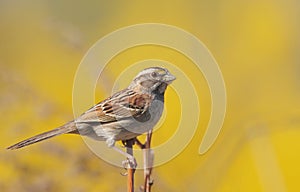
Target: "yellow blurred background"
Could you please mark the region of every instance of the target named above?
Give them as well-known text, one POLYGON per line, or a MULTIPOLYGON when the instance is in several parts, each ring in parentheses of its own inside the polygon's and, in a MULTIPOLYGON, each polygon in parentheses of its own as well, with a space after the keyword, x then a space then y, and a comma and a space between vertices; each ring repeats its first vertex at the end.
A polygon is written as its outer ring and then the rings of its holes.
MULTIPOLYGON (((140 23, 162 23, 176 26, 193 34, 207 46, 216 59, 223 74, 227 93, 227 110, 224 125, 216 142, 208 152, 203 155, 198 155, 198 149, 209 119, 211 103, 209 89, 202 74, 196 73, 189 60, 176 51, 156 46, 143 46, 128 50, 112 59, 110 63, 104 71, 104 78, 99 81, 95 102, 107 97, 115 80, 123 69, 140 60, 154 58, 167 60, 183 70, 190 77, 197 89, 201 111, 200 121, 195 135, 184 151, 170 161, 154 169, 153 177, 154 181, 153 191, 299 191, 300 159, 300 99, 300 59, 299 55, 300 45, 300 2, 296 1, 153 1, 91 1, 87 2, 31 0, 27 1, 15 1, 1 0, 0 8, 0 107, 2 127, 0 131, 0 191, 126 191, 126 178, 119 174, 124 170, 104 162, 90 151, 80 137, 68 135, 58 137, 18 151, 6 151, 6 147, 22 139, 58 126, 73 118, 72 103, 73 80, 78 66, 85 53, 100 38, 120 28, 140 23)), ((154 135, 153 145, 161 144, 175 132, 178 121, 178 96, 173 89, 168 89, 166 95, 166 106, 168 113, 162 126, 154 135)), ((139 170, 136 174, 136 189, 142 182, 143 173, 139 170)))

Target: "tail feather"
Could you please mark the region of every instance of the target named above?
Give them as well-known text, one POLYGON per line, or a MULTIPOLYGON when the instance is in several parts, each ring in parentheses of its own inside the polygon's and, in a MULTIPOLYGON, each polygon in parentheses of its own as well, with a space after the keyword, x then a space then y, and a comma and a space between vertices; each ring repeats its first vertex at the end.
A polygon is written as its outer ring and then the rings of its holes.
POLYGON ((70 122, 65 125, 55 129, 42 133, 27 139, 17 143, 7 148, 8 149, 12 150, 24 147, 28 145, 30 145, 47 139, 56 136, 67 133, 76 133, 76 127, 73 122, 70 122))

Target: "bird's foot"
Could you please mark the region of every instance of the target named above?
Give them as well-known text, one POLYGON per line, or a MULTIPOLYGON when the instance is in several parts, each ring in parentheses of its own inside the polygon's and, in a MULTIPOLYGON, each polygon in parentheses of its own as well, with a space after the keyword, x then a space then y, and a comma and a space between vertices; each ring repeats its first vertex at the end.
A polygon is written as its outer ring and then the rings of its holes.
POLYGON ((128 155, 126 160, 122 161, 122 166, 123 164, 124 169, 136 169, 137 165, 136 159, 132 156, 130 156, 128 155))

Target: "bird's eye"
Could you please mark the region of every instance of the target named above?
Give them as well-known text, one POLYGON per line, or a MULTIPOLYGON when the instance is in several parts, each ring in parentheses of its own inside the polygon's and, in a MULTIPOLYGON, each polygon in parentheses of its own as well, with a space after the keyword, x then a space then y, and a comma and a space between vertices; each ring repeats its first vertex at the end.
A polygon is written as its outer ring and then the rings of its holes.
POLYGON ((152 72, 151 75, 154 79, 155 78, 158 76, 157 72, 152 72))

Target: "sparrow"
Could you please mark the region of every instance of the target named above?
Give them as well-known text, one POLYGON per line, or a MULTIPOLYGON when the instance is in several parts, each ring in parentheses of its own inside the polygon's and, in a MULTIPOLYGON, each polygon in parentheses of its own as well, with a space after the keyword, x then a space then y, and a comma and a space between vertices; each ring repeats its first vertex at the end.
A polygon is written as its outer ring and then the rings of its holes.
MULTIPOLYGON (((57 128, 37 135, 17 143, 7 148, 11 150, 21 148, 50 138, 64 134, 78 134, 89 137, 96 140, 105 141, 108 147, 115 148, 115 141, 125 141, 136 137, 152 129, 157 123, 162 115, 164 107, 164 95, 167 87, 176 79, 166 68, 158 67, 151 67, 143 70, 136 76, 128 87, 116 93, 92 107, 75 119, 57 128)), ((125 153, 121 149, 117 149, 118 152, 125 153)))

